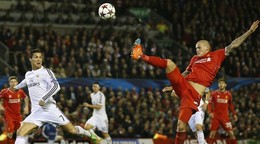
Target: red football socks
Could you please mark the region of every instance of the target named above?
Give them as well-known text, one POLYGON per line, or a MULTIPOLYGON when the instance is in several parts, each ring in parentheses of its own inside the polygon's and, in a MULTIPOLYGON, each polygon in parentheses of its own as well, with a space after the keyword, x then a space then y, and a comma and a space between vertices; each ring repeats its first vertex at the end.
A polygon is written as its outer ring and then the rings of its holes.
POLYGON ((15 142, 15 140, 11 138, 7 138, 7 144, 14 144, 15 142))
POLYGON ((215 138, 209 138, 208 140, 208 144, 213 144, 215 142, 215 138))
POLYGON ((237 144, 237 140, 235 139, 231 139, 230 142, 231 140, 231 144, 237 144))
POLYGON ((175 144, 183 144, 186 138, 186 134, 187 136, 186 132, 177 132, 175 140, 175 144))
POLYGON ((157 67, 162 68, 164 68, 164 70, 167 66, 167 59, 163 59, 159 57, 152 56, 148 56, 144 54, 142 56, 141 54, 141 59, 149 64, 150 64, 157 67))

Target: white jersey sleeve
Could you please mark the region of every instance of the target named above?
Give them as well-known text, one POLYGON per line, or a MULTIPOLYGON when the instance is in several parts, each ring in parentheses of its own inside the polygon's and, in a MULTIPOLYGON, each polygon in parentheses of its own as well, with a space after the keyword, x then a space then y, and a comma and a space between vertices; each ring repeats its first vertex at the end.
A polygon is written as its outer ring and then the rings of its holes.
POLYGON ((60 90, 60 86, 54 74, 50 69, 46 69, 48 74, 46 75, 44 79, 45 79, 46 83, 50 86, 50 88, 44 95, 42 99, 45 101, 49 98, 54 95, 60 90))
POLYGON ((25 78, 24 80, 22 80, 19 84, 14 87, 16 89, 20 89, 27 86, 25 78))

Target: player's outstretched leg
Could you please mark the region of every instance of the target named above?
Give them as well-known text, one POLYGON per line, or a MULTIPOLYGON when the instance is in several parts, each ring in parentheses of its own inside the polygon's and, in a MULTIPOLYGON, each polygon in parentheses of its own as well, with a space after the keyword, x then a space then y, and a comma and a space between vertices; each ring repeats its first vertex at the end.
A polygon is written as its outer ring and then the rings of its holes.
POLYGON ((75 126, 75 127, 80 135, 81 134, 88 136, 91 140, 93 144, 99 144, 101 140, 101 138, 100 137, 96 135, 94 131, 89 131, 84 129, 80 126, 75 126))
POLYGON ((141 45, 141 40, 142 39, 138 38, 133 45, 132 52, 131 51, 131 56, 133 60, 138 60, 140 59, 146 62, 147 63, 152 65, 156 67, 163 68, 165 69, 167 66, 167 59, 163 59, 159 57, 152 56, 148 56, 143 53, 143 49, 141 45))

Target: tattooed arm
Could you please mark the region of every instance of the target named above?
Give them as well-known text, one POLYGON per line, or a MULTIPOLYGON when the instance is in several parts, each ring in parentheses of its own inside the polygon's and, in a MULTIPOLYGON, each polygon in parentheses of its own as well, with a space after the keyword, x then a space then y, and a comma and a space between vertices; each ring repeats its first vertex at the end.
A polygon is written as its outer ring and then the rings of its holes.
POLYGON ((225 54, 228 55, 233 48, 237 48, 238 47, 244 42, 246 38, 252 34, 258 27, 259 23, 259 20, 257 20, 251 25, 250 29, 240 36, 234 40, 232 42, 230 45, 226 46, 226 49, 225 54))

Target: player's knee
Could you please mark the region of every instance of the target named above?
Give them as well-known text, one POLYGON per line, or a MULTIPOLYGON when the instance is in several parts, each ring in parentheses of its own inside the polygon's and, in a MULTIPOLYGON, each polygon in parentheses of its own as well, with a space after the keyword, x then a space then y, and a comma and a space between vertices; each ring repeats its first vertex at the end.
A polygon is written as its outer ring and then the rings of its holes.
POLYGON ((167 64, 166 71, 167 73, 173 71, 176 67, 176 65, 172 60, 168 59, 167 60, 167 64))
POLYGON ((186 132, 186 128, 187 124, 181 121, 178 121, 177 127, 177 131, 180 132, 186 132))
POLYGON ((39 128, 38 127, 37 125, 25 124, 23 125, 17 130, 16 135, 19 136, 26 136, 32 133, 39 128))
POLYGON ((203 125, 200 124, 196 124, 196 131, 202 131, 203 129, 203 125))
POLYGON ((210 138, 215 138, 216 132, 215 131, 211 131, 210 134, 210 138))
POLYGON ((69 131, 68 132, 74 135, 75 135, 79 134, 79 130, 75 128, 73 129, 69 129, 69 131))
POLYGON ((8 138, 12 138, 13 137, 13 133, 8 133, 6 134, 8 138))

